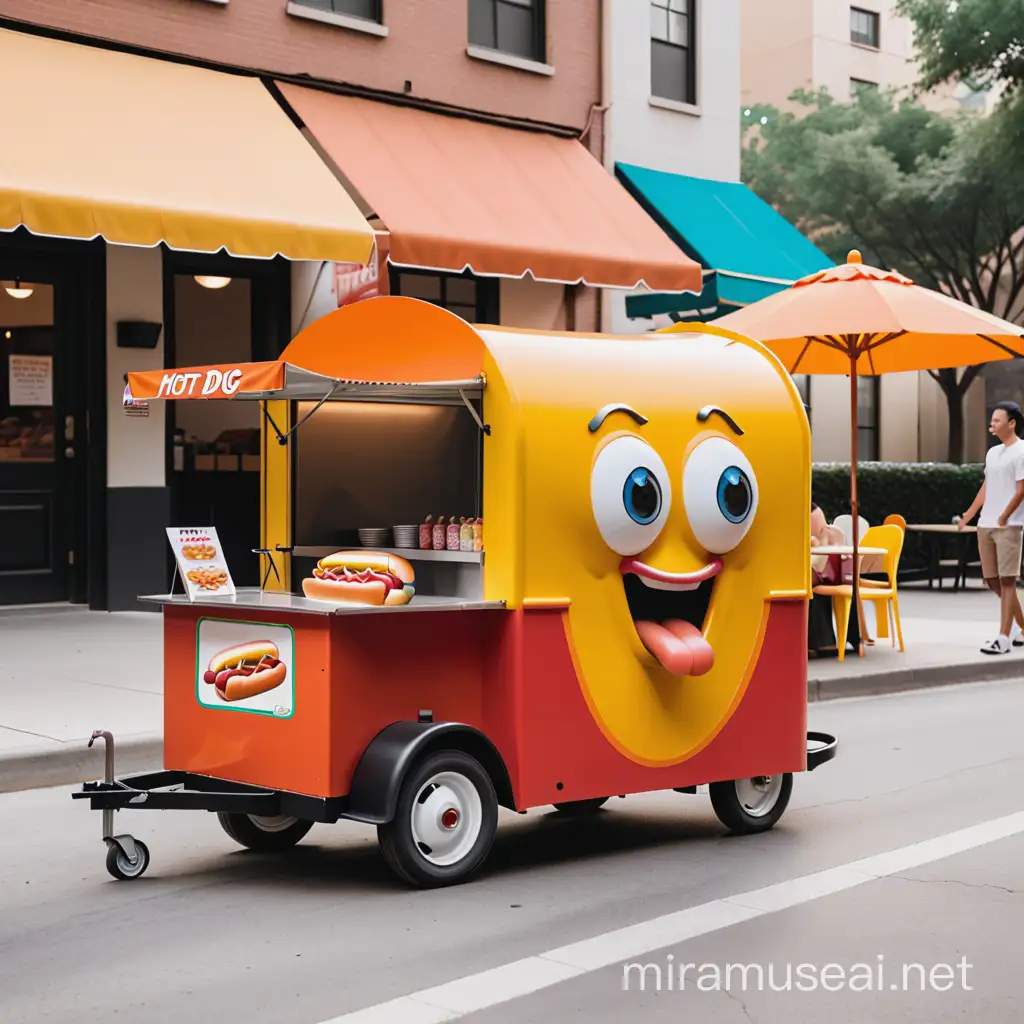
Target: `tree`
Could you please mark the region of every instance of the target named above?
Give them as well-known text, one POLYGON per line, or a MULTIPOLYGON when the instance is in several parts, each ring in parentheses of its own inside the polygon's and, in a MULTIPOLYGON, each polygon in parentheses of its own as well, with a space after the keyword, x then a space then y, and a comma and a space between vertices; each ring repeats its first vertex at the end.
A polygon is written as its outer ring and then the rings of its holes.
MULTIPOLYGON (((1023 298, 1024 270, 1024 147, 1008 105, 986 119, 970 114, 945 115, 873 90, 861 92, 854 103, 837 103, 826 93, 797 92, 791 99, 804 107, 799 115, 760 105, 743 111, 742 179, 839 263, 852 247, 862 250, 866 262, 901 271, 916 282, 1008 319, 1023 298)), ((949 412, 948 459, 959 464, 963 457, 963 397, 982 367, 930 371, 946 396, 949 412)))
POLYGON ((899 0, 896 11, 914 23, 922 87, 931 88, 950 79, 961 80, 976 88, 1003 87, 1012 95, 1024 81, 1024 0, 899 0))

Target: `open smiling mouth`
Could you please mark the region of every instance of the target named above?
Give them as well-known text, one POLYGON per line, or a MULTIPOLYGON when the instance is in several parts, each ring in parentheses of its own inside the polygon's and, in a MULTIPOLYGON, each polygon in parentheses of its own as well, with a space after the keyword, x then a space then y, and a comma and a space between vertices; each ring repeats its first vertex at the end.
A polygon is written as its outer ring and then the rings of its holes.
POLYGON ((629 610, 641 641, 666 670, 676 676, 703 675, 713 667, 714 653, 702 633, 716 577, 721 572, 722 562, 716 559, 697 572, 682 574, 668 573, 627 557, 620 564, 629 610))

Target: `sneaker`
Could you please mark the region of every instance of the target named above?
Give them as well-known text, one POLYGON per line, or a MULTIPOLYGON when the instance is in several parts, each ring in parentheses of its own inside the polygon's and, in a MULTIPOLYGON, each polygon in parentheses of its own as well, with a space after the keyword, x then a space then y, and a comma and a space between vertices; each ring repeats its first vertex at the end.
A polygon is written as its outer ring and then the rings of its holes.
POLYGON ((1024 647, 1024 632, 1015 622, 1011 632, 1011 638, 1012 646, 1017 647, 1024 647))
POLYGON ((1000 655, 1010 653, 1011 649, 1011 643, 1008 637, 1000 636, 995 639, 982 646, 980 649, 982 653, 993 655, 1000 655))

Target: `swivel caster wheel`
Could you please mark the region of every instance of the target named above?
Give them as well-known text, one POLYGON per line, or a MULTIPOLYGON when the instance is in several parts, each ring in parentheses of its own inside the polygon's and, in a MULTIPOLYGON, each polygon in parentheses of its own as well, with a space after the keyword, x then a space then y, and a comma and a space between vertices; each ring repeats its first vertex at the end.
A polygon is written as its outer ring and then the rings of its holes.
POLYGON ((148 868, 150 861, 150 853, 145 843, 127 835, 114 838, 107 841, 106 867, 111 876, 119 880, 131 880, 141 877, 148 868))

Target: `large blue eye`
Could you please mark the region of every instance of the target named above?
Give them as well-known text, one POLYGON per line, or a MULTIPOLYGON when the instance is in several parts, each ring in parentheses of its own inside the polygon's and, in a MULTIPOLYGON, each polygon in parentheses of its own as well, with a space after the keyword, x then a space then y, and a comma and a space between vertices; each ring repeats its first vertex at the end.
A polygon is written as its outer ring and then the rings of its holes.
POLYGON ((753 491, 749 480, 745 472, 737 466, 730 466, 722 472, 718 482, 717 491, 718 506, 723 516, 730 522, 736 524, 742 523, 750 513, 753 506, 753 491))
POLYGON ((644 467, 640 467, 633 470, 627 478, 623 492, 623 502, 627 513, 633 521, 641 525, 646 525, 654 521, 660 513, 662 504, 661 490, 656 477, 650 470, 644 467))

